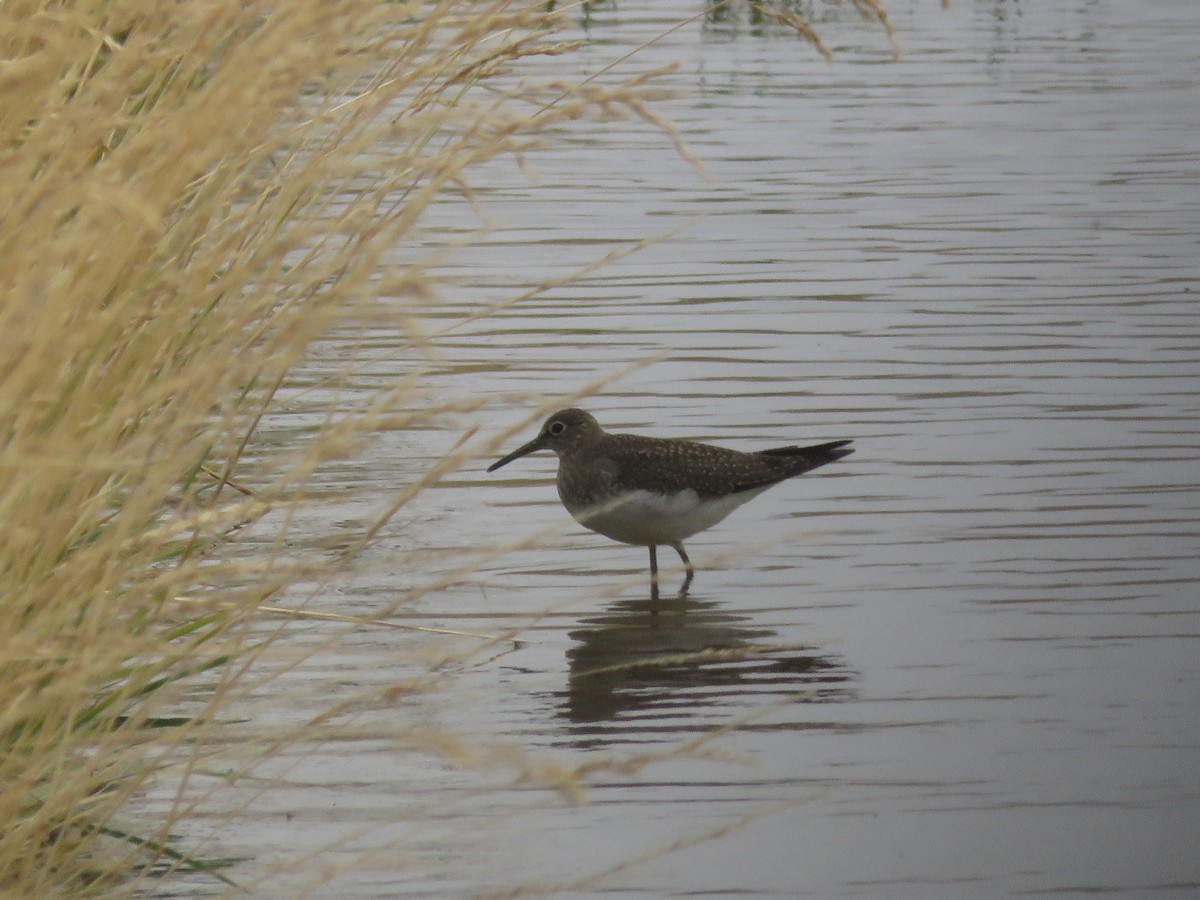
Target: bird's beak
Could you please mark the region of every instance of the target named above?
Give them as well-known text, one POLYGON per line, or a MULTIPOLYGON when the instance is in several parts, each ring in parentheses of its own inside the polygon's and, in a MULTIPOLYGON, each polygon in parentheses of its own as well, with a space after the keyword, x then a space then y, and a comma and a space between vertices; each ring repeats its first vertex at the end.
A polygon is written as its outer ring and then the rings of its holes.
POLYGON ((490 473, 503 466, 527 454, 546 448, 546 442, 540 434, 539 436, 489 466, 486 471, 490 473))

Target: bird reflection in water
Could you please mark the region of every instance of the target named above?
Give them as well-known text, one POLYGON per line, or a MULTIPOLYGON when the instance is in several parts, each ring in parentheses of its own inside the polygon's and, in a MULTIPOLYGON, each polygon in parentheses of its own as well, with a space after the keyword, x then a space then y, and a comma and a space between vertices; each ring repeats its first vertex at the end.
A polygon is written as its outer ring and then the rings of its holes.
POLYGON ((561 714, 574 722, 600 722, 619 718, 644 720, 648 730, 663 731, 667 719, 687 718, 670 724, 666 731, 700 731, 714 724, 694 715, 698 707, 786 701, 817 703, 850 699, 854 674, 843 662, 813 646, 779 643, 773 630, 753 626, 750 613, 731 611, 715 601, 695 600, 682 593, 673 598, 627 600, 615 603, 605 612, 582 621, 583 626, 568 634, 577 644, 567 652, 570 675, 561 714))

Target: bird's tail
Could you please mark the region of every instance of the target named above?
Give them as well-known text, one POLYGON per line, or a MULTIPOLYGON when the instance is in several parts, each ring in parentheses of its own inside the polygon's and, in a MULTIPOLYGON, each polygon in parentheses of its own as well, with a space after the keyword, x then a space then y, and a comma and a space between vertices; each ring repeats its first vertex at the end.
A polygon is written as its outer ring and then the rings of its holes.
POLYGON ((854 452, 849 446, 852 440, 840 440, 806 447, 788 446, 758 451, 759 455, 787 460, 789 477, 793 477, 845 457, 854 452))

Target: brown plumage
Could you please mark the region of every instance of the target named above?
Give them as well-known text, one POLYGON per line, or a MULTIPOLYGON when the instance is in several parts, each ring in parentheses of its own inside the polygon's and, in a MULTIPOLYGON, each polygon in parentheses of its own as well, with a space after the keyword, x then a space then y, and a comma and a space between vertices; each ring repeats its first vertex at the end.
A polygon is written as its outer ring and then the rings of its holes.
POLYGON ((559 411, 550 416, 536 438, 489 466, 489 473, 518 458, 541 449, 552 449, 559 457, 557 483, 560 500, 580 524, 618 541, 650 547, 653 595, 657 595, 656 545, 669 544, 678 552, 687 569, 684 591, 695 573, 682 546, 682 540, 721 521, 732 510, 773 485, 849 455, 849 439, 805 447, 788 446, 748 453, 687 440, 673 440, 605 432, 590 413, 574 408, 559 411))

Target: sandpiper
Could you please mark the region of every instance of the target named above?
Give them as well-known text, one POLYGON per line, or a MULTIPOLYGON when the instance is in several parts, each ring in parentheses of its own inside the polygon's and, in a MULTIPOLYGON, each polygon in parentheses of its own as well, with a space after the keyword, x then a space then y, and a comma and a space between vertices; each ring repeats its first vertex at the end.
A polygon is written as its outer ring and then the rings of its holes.
POLYGON ((805 447, 786 446, 749 453, 692 441, 607 433, 592 415, 577 408, 558 410, 546 420, 537 437, 487 467, 489 473, 527 454, 547 448, 559 455, 557 486, 560 500, 575 520, 587 528, 619 542, 649 547, 652 598, 658 596, 657 546, 670 545, 679 555, 687 571, 680 593, 687 592, 695 573, 681 541, 720 522, 732 511, 775 484, 851 454, 849 439, 805 447))

